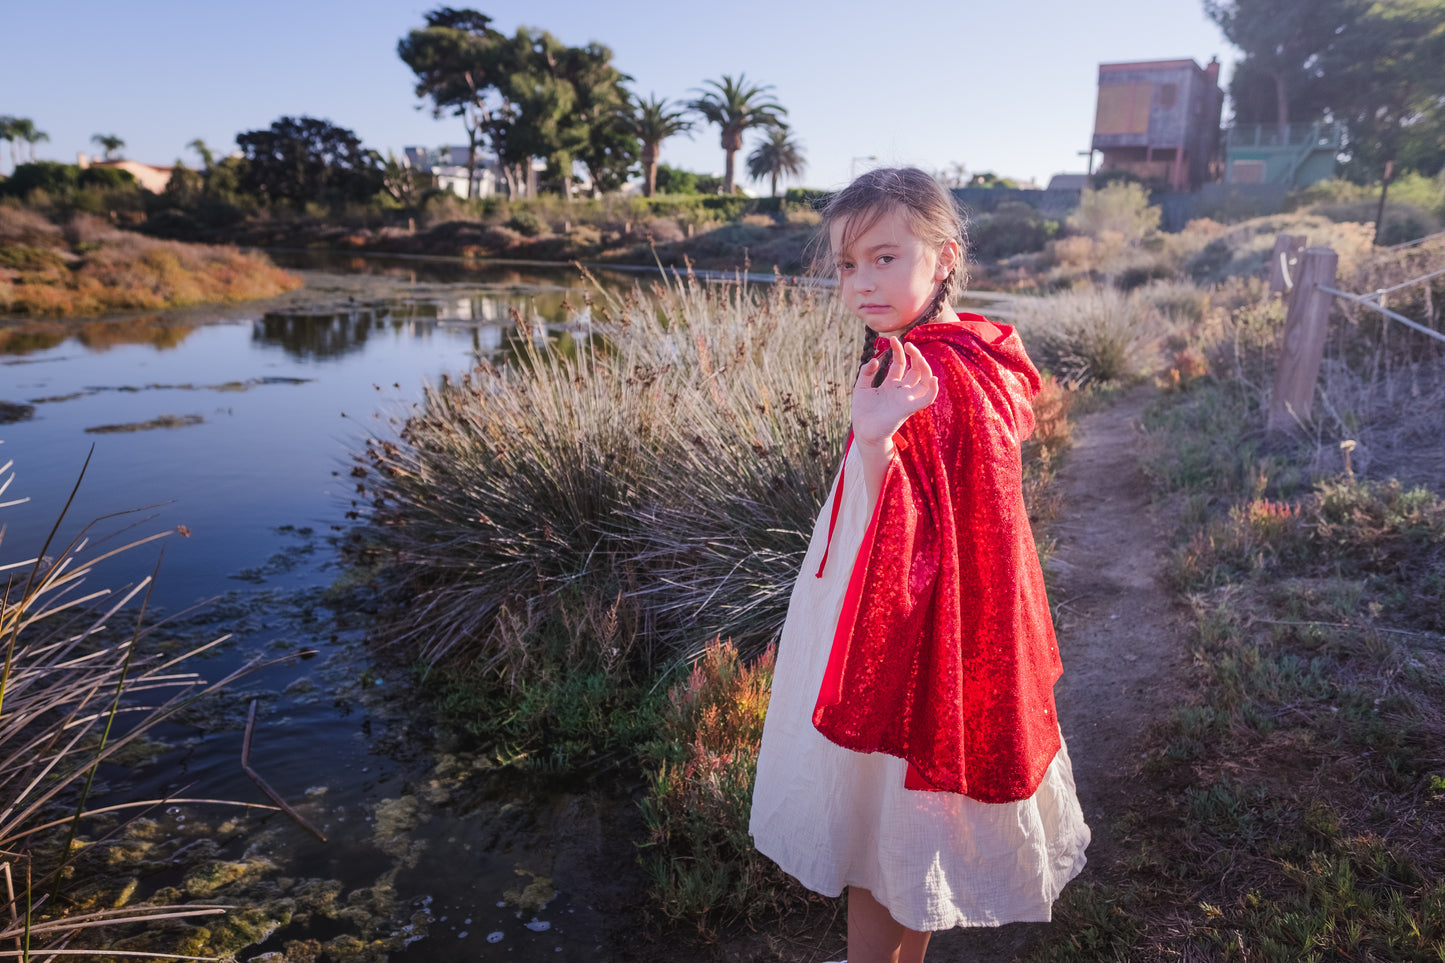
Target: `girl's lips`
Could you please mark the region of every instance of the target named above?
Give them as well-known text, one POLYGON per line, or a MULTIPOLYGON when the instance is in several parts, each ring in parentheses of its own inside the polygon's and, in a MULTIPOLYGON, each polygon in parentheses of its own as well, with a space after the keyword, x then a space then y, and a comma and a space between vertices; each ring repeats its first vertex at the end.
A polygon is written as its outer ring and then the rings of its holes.
POLYGON ((889 305, 879 304, 862 304, 858 310, 863 313, 883 313, 890 310, 889 305))

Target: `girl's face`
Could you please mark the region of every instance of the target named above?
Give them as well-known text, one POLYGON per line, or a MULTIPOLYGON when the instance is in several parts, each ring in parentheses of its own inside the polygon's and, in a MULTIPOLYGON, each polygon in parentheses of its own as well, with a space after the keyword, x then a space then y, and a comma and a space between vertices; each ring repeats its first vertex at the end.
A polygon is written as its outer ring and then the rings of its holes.
POLYGON ((846 306, 879 335, 899 334, 927 308, 959 255, 959 245, 952 240, 935 249, 911 233, 907 218, 900 209, 885 210, 868 228, 852 238, 847 250, 842 249, 847 222, 832 224, 830 231, 831 250, 835 253, 841 296, 846 306))

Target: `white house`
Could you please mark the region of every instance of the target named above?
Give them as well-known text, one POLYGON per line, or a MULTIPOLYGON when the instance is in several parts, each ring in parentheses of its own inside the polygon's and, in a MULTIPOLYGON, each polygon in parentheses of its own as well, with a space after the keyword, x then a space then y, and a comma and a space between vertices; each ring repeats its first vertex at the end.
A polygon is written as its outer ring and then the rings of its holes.
POLYGON ((84 153, 77 153, 77 166, 82 169, 95 168, 108 168, 124 171, 131 174, 143 189, 158 194, 164 192, 169 182, 173 168, 146 164, 130 160, 113 160, 93 159, 84 153))
MULTIPOLYGON (((468 185, 467 148, 447 147, 436 149, 418 147, 405 147, 403 154, 403 165, 430 174, 435 178, 438 187, 465 198, 469 196, 468 185)), ((507 192, 500 168, 495 159, 479 154, 475 177, 475 197, 484 198, 507 192)))

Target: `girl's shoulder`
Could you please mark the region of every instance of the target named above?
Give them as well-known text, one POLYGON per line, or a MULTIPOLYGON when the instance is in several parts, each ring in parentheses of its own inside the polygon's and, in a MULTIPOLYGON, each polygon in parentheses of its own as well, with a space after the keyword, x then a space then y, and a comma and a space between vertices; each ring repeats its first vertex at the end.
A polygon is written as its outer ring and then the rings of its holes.
POLYGON ((930 322, 909 332, 907 339, 914 342, 931 364, 936 360, 957 361, 977 375, 995 377, 1006 372, 1023 376, 1026 381, 1037 381, 1038 375, 1012 326, 996 323, 978 314, 958 313, 954 320, 930 322))
POLYGON ((938 405, 940 418, 946 422, 954 409, 993 410, 1011 424, 1032 427, 1031 403, 1041 386, 1040 377, 1012 326, 995 323, 980 315, 963 313, 955 320, 928 323, 915 329, 918 346, 940 383, 938 405))
POLYGON ((973 344, 988 348, 1002 347, 1013 334, 1014 329, 1010 326, 996 323, 979 314, 958 312, 953 320, 938 320, 915 329, 909 333, 915 335, 921 349, 925 343, 952 344, 958 346, 973 344))

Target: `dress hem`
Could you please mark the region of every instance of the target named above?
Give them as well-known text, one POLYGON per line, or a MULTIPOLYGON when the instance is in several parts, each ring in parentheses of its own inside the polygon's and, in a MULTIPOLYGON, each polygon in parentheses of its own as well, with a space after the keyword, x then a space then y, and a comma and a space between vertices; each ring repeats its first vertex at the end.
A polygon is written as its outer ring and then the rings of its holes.
MULTIPOLYGON (((975 918, 961 912, 948 917, 941 917, 931 920, 925 919, 916 923, 901 919, 882 899, 877 900, 899 924, 917 932, 936 932, 958 928, 995 928, 1014 923, 1047 923, 1052 921, 1052 906, 1062 891, 1061 887, 1048 899, 1035 906, 1002 916, 975 918)), ((809 891, 830 898, 840 898, 849 886, 857 886, 875 893, 877 887, 865 881, 847 878, 835 889, 813 883, 788 870, 776 856, 758 846, 754 836, 754 845, 757 851, 772 861, 787 875, 809 891)), ((1088 860, 1081 848, 1070 868, 1063 876, 1066 885, 1081 873, 1088 860)))

